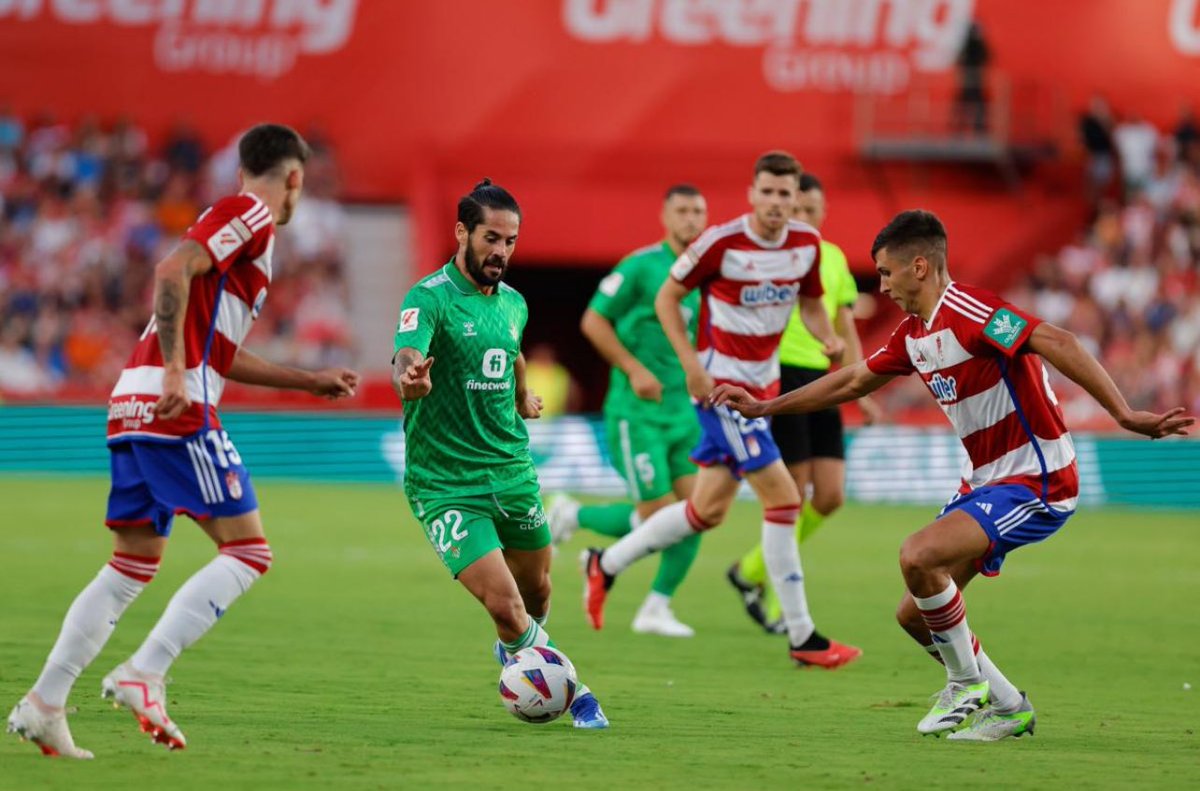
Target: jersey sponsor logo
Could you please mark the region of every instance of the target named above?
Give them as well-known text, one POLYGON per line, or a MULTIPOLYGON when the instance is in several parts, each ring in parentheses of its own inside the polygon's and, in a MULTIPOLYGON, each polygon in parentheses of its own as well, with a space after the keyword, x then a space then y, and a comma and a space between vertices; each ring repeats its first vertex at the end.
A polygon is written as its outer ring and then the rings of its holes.
POLYGON ((493 348, 486 351, 483 358, 482 368, 482 372, 485 377, 492 379, 498 379, 504 377, 507 370, 507 352, 503 349, 493 348))
POLYGON ((1005 349, 1012 349, 1028 322, 1004 307, 995 313, 984 331, 986 336, 1005 349))
POLYGON ((928 385, 939 403, 952 403, 958 401, 957 390, 957 386, 955 377, 944 377, 939 373, 935 373, 932 378, 928 381, 928 385))
POLYGON ((133 400, 110 402, 107 421, 122 421, 123 429, 136 429, 150 424, 154 421, 157 402, 153 401, 149 402, 133 400))
POLYGON ((604 295, 610 297, 614 297, 618 292, 624 280, 624 275, 617 272, 613 272, 602 279, 599 284, 598 291, 604 295))
POLYGON ((419 318, 420 308, 402 309, 398 330, 398 332, 406 332, 415 331, 419 325, 419 318))
POLYGON ((211 236, 208 240, 207 245, 214 257, 219 262, 225 260, 228 256, 237 251, 243 245, 243 239, 230 222, 225 225, 211 236))
POLYGON ((482 391, 506 391, 512 389, 512 382, 507 380, 497 381, 480 381, 473 378, 467 380, 465 386, 467 390, 482 391))
POLYGON ((740 293, 740 301, 742 305, 751 307, 777 305, 794 303, 798 294, 798 288, 794 285, 777 285, 770 282, 744 286, 740 293))
POLYGON ((530 531, 535 530, 543 526, 547 520, 547 516, 542 508, 538 505, 534 505, 529 508, 527 513, 517 527, 523 531, 530 531))

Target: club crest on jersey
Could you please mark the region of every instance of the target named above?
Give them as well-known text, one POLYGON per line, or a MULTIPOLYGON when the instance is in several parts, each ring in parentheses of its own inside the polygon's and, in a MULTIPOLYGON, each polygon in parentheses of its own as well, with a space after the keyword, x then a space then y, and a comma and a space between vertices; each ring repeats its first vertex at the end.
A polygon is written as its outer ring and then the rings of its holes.
POLYGON ((463 324, 463 337, 472 337, 477 335, 475 328, 475 323, 472 321, 465 321, 463 324))
POLYGON ((958 400, 956 380, 954 376, 948 377, 944 377, 939 373, 935 373, 927 383, 936 398, 941 403, 952 403, 958 400))
POLYGON ((740 303, 745 306, 759 306, 789 304, 794 303, 797 297, 798 289, 795 285, 777 285, 769 281, 753 285, 748 285, 743 287, 740 293, 740 303))
POLYGON ((225 477, 226 487, 232 499, 239 500, 243 495, 243 490, 238 475, 233 470, 227 471, 225 477))
POLYGON ((1012 349, 1028 322, 1005 308, 1001 308, 993 316, 985 330, 985 335, 998 345, 1006 349, 1012 349))

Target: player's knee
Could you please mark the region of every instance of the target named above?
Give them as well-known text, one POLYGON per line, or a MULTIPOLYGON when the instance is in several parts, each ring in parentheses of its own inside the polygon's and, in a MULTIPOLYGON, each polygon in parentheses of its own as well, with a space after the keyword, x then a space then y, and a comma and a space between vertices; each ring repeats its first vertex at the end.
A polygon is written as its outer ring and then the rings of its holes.
POLYGON ((918 573, 930 570, 936 566, 937 560, 937 551, 918 535, 908 537, 901 546, 899 559, 902 572, 907 576, 914 573, 918 573))
POLYGON ((728 511, 729 504, 721 502, 709 502, 699 503, 689 499, 686 513, 689 523, 698 532, 702 532, 718 525, 723 522, 728 511))
POLYGON ((839 490, 833 491, 818 491, 814 492, 811 502, 814 509, 823 516, 828 516, 841 507, 844 503, 845 498, 844 493, 839 490))

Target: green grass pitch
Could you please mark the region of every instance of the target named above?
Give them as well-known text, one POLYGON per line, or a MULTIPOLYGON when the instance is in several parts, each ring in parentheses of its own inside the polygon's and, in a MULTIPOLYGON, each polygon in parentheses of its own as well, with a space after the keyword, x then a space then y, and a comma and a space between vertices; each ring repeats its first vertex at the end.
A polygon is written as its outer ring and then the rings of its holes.
MULTIPOLYGON (((863 660, 836 672, 796 669, 787 660, 784 640, 754 631, 722 574, 757 533, 757 509, 741 503, 725 526, 706 537, 697 565, 677 597, 676 612, 699 633, 689 641, 635 635, 627 628, 657 563, 644 560, 614 587, 605 632, 592 633, 583 619, 575 557, 589 538, 580 534, 557 556, 551 633, 599 696, 614 725, 609 732, 576 732, 566 719, 543 727, 521 724, 498 701, 490 624, 480 607, 443 573, 397 488, 261 482, 258 489, 277 563, 271 573, 172 668, 171 713, 189 737, 189 749, 175 755, 149 743, 128 713, 112 711, 98 695, 100 677, 138 645, 179 583, 213 555, 206 539, 188 520, 180 520, 159 577, 124 617, 113 638, 72 694, 74 737, 98 756, 94 762, 50 761, 9 735, 0 741, 0 788, 395 788, 528 786, 582 788, 916 788, 961 786, 1198 788, 1200 782, 1200 521, 1196 515, 1087 509, 1052 540, 1012 555, 1000 579, 976 581, 967 595, 969 620, 991 655, 1031 697, 1040 717, 1036 737, 985 746, 920 738, 914 728, 943 672, 898 629, 891 614, 901 592, 895 552, 903 537, 930 517, 927 509, 848 506, 803 550, 813 612, 822 631, 865 648, 863 660)), ((35 678, 70 600, 106 559, 111 544, 100 522, 107 483, 99 479, 0 479, 3 614, 0 644, 0 704, 6 713, 35 678)))

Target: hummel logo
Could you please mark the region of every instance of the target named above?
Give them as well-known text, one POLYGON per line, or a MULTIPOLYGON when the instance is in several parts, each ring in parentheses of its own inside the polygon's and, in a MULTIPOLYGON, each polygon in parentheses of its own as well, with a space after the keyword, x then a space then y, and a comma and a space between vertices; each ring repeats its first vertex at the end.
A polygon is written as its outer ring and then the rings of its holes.
POLYGON ((464 337, 469 337, 477 335, 475 329, 475 325, 473 321, 466 321, 463 325, 463 333, 464 337))
POLYGON ((219 619, 225 614, 226 610, 221 608, 214 602, 210 599, 209 604, 213 610, 217 618, 219 619))
POLYGON ((992 504, 990 503, 983 502, 974 504, 985 513, 990 515, 992 508, 992 504))

